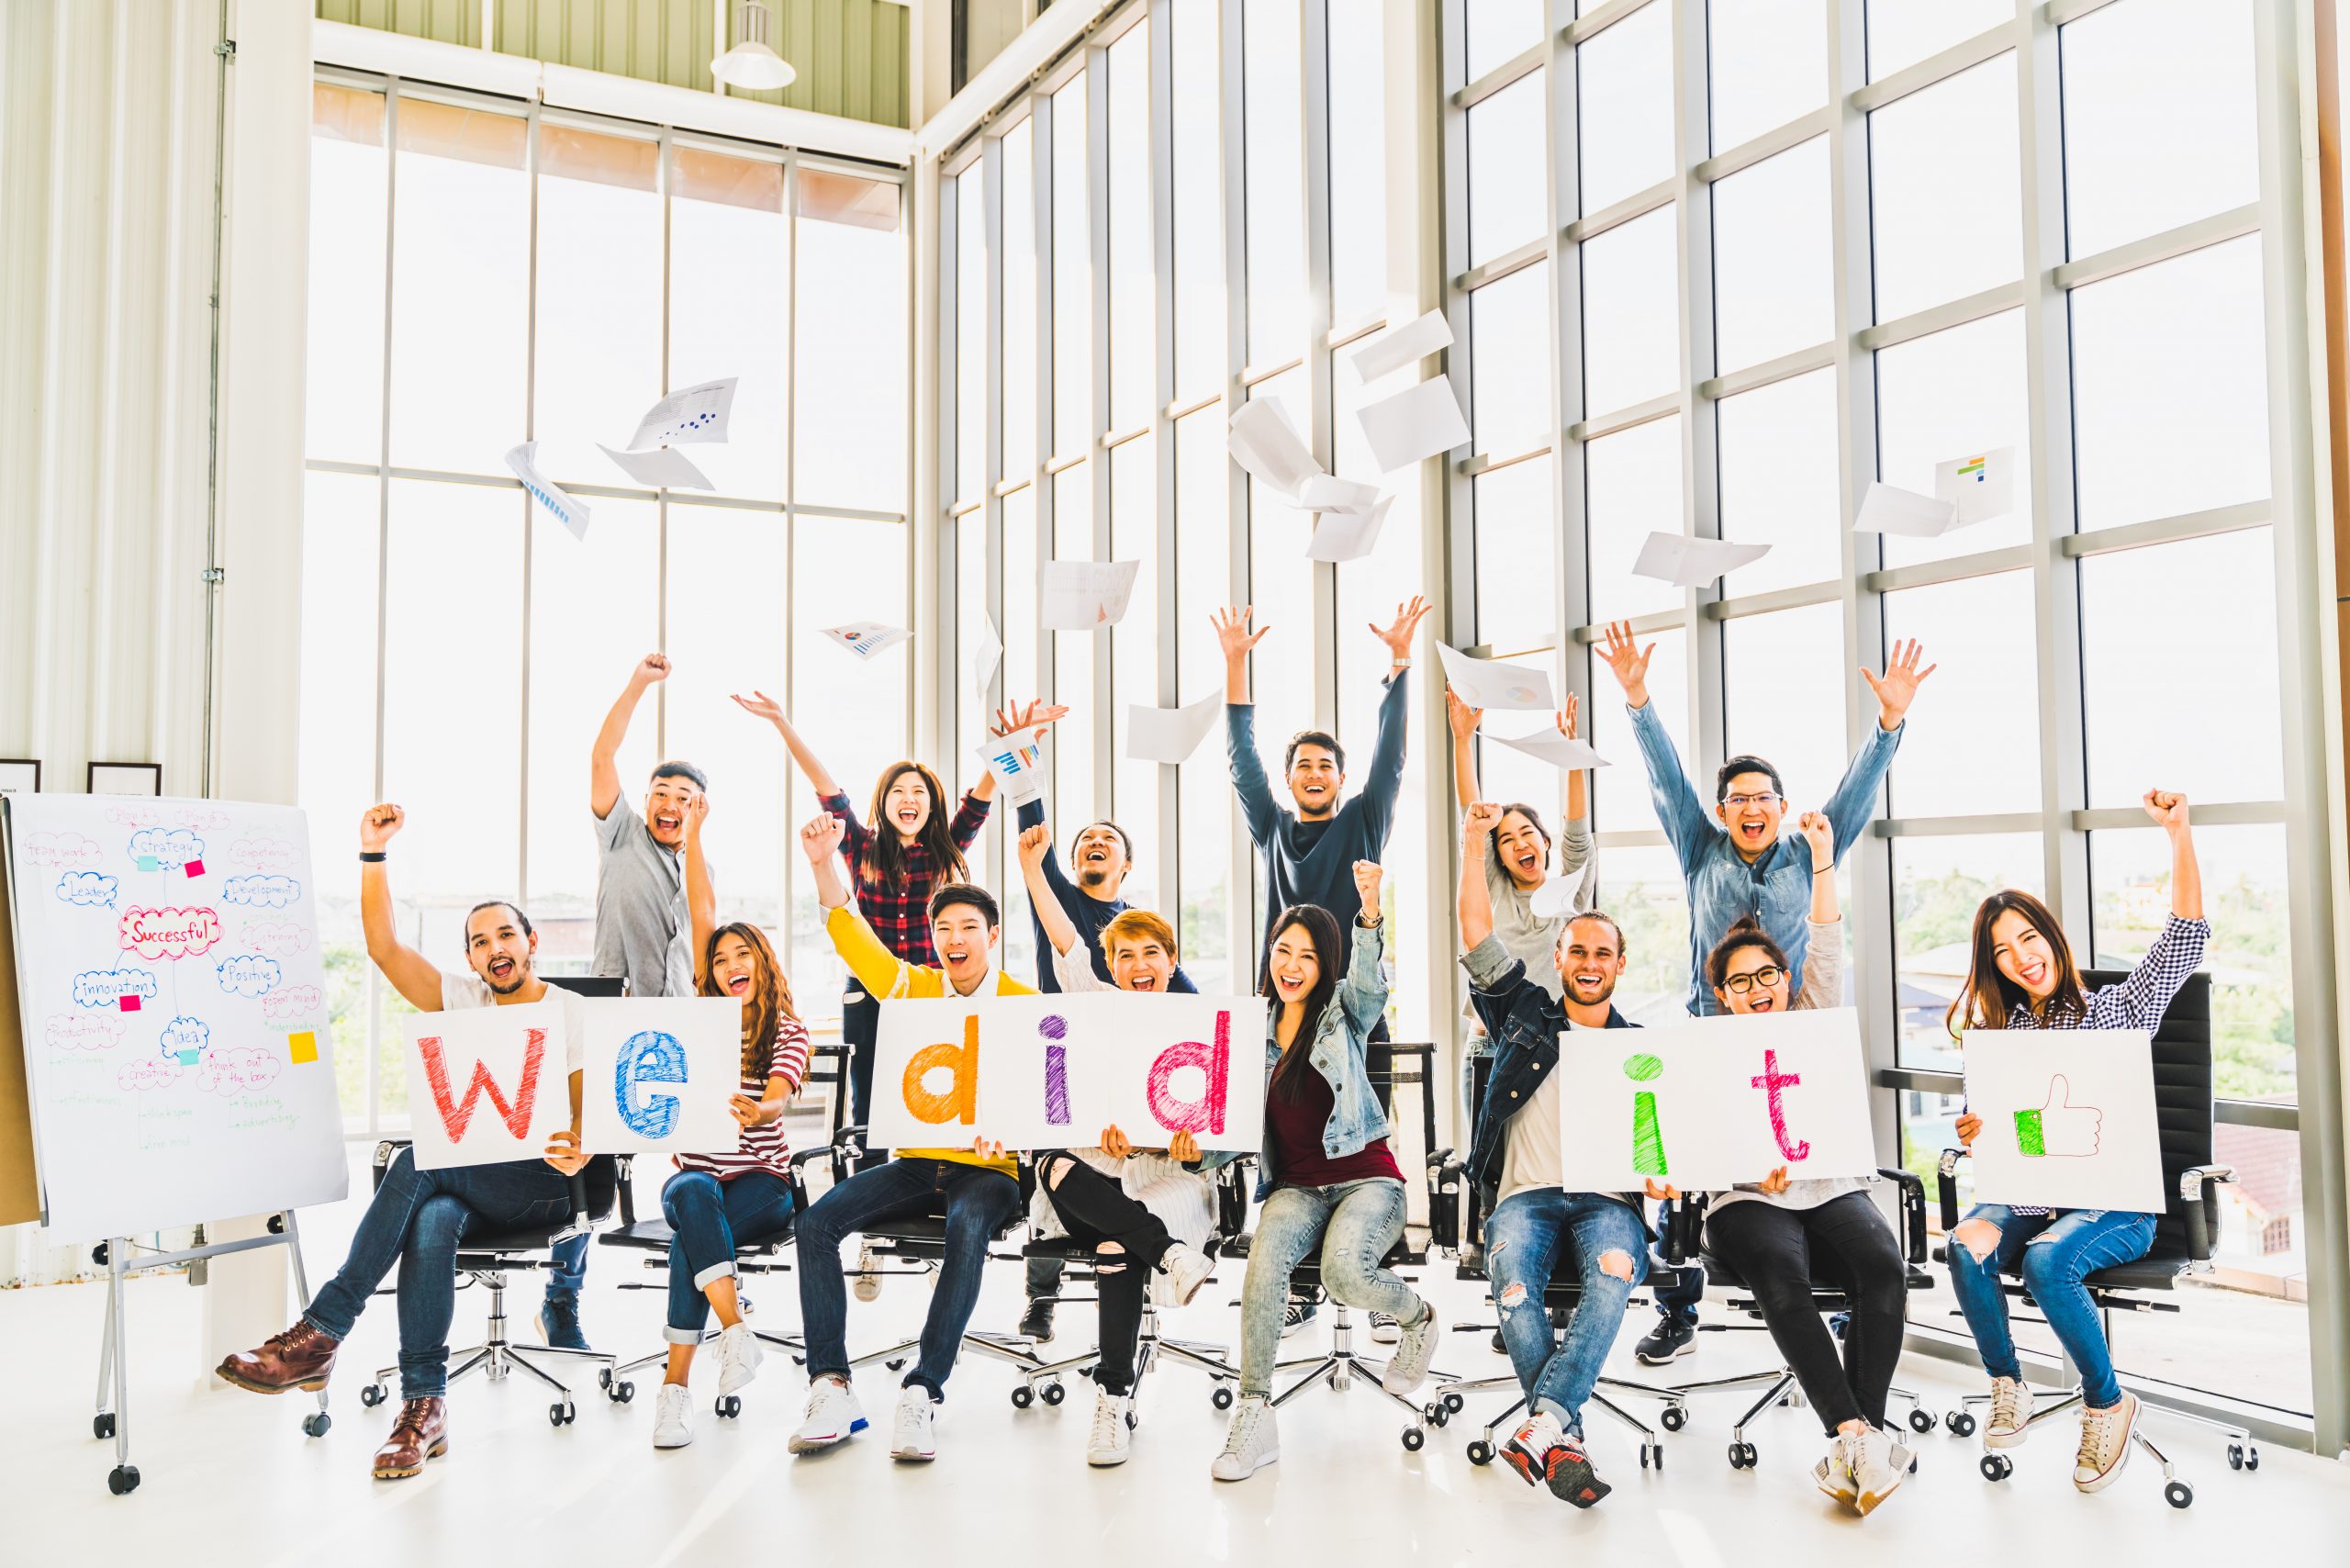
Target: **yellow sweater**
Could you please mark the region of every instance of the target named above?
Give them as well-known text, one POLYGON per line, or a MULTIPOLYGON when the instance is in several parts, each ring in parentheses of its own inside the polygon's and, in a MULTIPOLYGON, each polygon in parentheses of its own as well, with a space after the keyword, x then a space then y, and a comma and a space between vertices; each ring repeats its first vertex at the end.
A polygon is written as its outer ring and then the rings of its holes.
MULTIPOLYGON (((909 964, 890 951, 865 918, 846 904, 829 911, 825 927, 838 953, 866 992, 878 1001, 946 997, 951 993, 945 972, 936 968, 909 964)), ((983 1166, 1017 1178, 1017 1166, 1013 1159, 984 1160, 968 1148, 902 1148, 892 1151, 896 1157, 926 1158, 983 1166)), ((1036 995, 1036 988, 1023 983, 999 969, 995 974, 995 995, 1036 995)))

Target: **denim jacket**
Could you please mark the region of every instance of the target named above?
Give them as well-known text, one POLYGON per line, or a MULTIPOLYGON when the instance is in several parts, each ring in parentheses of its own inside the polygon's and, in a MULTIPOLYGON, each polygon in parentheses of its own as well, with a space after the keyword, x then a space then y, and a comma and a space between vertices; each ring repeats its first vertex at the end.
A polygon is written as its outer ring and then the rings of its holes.
MULTIPOLYGON (((1529 978, 1523 961, 1511 958, 1497 939, 1490 935, 1462 958, 1472 980, 1472 1002, 1494 1047, 1485 1092, 1477 1110, 1466 1171, 1490 1200, 1500 1176, 1509 1122, 1530 1100, 1544 1076, 1558 1071, 1561 1036, 1571 1026, 1562 1004, 1529 978)), ((1639 1028, 1611 1005, 1606 1028, 1639 1028)), ((1642 1193, 1619 1193, 1637 1215, 1645 1215, 1642 1193)))
MULTIPOLYGON (((1688 1010, 1699 1017, 1723 1012, 1703 978, 1706 956, 1737 919, 1754 914, 1798 974, 1804 969, 1812 878, 1809 844, 1801 834, 1786 829, 1751 865, 1746 862, 1692 784, 1652 702, 1628 711, 1649 775, 1655 810, 1683 869, 1690 907, 1691 973, 1688 1010)), ((1839 864, 1865 828, 1907 724, 1890 733, 1875 724, 1822 811, 1832 825, 1835 858, 1839 864)))
MULTIPOLYGON (((1324 1154, 1332 1159, 1357 1153, 1377 1139, 1390 1136, 1393 1128, 1373 1091, 1366 1063, 1366 1039, 1384 1013, 1389 989, 1382 967, 1384 926, 1365 928, 1355 919, 1349 967, 1320 1018, 1310 1047, 1309 1061, 1330 1087, 1335 1103, 1323 1129, 1324 1154)), ((1260 1148, 1256 1199, 1263 1201, 1277 1184, 1278 1171, 1270 1121, 1268 1117, 1260 1148)), ((1277 1037, 1281 1004, 1275 1000, 1269 1008, 1266 1048, 1269 1077, 1283 1053, 1277 1037)))

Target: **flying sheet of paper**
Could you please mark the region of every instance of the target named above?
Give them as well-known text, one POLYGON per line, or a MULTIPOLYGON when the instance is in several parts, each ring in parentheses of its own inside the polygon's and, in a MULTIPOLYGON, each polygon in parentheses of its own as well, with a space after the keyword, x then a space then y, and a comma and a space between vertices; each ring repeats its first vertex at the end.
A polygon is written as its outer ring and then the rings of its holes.
POLYGON ((1041 731, 1032 728, 992 738, 975 751, 990 771, 1009 805, 1017 807, 1040 797, 1044 789, 1045 769, 1041 756, 1041 731))
POLYGON ((1046 631, 1095 631, 1113 625, 1123 619, 1139 571, 1140 561, 1053 561, 1046 563, 1042 581, 1041 622, 1046 631))
POLYGON ((656 401, 645 413, 627 447, 633 452, 644 452, 655 447, 698 442, 722 442, 728 440, 728 426, 737 378, 730 377, 674 391, 656 401))
POLYGON ((1125 757, 1162 764, 1181 764, 1192 755, 1224 710, 1224 696, 1217 690, 1193 702, 1172 710, 1135 704, 1128 707, 1125 757))
POLYGON ((822 629, 822 633, 851 653, 861 662, 867 661, 878 653, 912 638, 910 631, 878 622, 857 622, 822 629))
POLYGON ((1267 397, 1244 404, 1231 418, 1227 430, 1228 453, 1248 473, 1286 495, 1294 496, 1312 479, 1325 474, 1276 401, 1267 397))
POLYGON ((1870 483, 1853 526, 1853 532, 1919 537, 1938 537, 1958 525, 1958 510, 1955 504, 1878 482, 1870 483))
POLYGON ((1513 738, 1489 734, 1487 739, 1561 769, 1574 770, 1609 766, 1606 759, 1599 756, 1586 741, 1566 737, 1553 727, 1522 737, 1513 738))
POLYGON ((1360 409, 1358 417, 1378 468, 1385 474, 1461 445, 1470 439, 1470 432, 1448 377, 1443 374, 1360 409))
POLYGON ((1704 587, 1729 572, 1762 558, 1772 547, 1767 544, 1741 544, 1654 531, 1646 540, 1631 569, 1635 575, 1665 581, 1683 588, 1704 587))
POLYGON ((1583 875, 1564 875, 1552 871, 1528 899, 1528 911, 1538 920, 1550 920, 1572 913, 1575 911, 1576 896, 1584 879, 1583 875))
POLYGON ((1003 646, 991 616, 982 616, 979 643, 972 651, 969 676, 974 694, 982 706, 986 705, 990 684, 1003 651, 1003 646))
POLYGON ((1556 708, 1549 672, 1539 668, 1476 658, 1439 642, 1437 646, 1448 680, 1469 706, 1501 711, 1545 711, 1556 708))
POLYGON ((652 488, 673 488, 688 487, 708 490, 714 488, 707 478, 682 453, 664 446, 643 452, 621 451, 598 443, 599 449, 635 483, 652 488))
POLYGON ((534 465, 535 441, 519 444, 505 454, 506 465, 515 473, 528 493, 583 543, 590 522, 590 510, 544 477, 534 465))
POLYGON ((1386 496, 1364 514, 1337 511, 1324 513, 1317 522, 1306 554, 1315 561, 1341 562, 1361 558, 1371 552, 1395 498, 1386 496))
POLYGON ((2013 509, 2014 448, 2003 448, 1936 465, 1936 495, 1939 499, 1954 504, 1957 513, 1956 525, 1962 527, 2008 515, 2013 509))
POLYGON ((1300 508, 1316 512, 1365 514, 1379 504, 1381 494, 1379 487, 1323 475, 1311 477, 1299 490, 1294 497, 1300 508))
POLYGON ((1351 363, 1365 384, 1400 369, 1450 345, 1454 340, 1449 322, 1441 311, 1432 309, 1413 321, 1378 340, 1353 354, 1351 363))

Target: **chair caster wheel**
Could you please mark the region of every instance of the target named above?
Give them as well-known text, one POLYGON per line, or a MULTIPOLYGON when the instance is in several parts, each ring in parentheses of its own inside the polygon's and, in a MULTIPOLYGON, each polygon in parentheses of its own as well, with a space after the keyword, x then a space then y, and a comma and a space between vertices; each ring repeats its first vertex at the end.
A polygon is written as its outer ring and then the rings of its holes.
POLYGON ((1402 1433, 1403 1447, 1408 1451, 1417 1451, 1422 1449, 1426 1440, 1426 1434, 1423 1428, 1416 1427, 1406 1427, 1402 1433))
POLYGON ((1913 1407, 1908 1418, 1911 1429, 1919 1434, 1930 1433, 1937 1423, 1932 1414, 1921 1407, 1913 1407))
POLYGON ((1450 1418, 1450 1411, 1440 1400, 1430 1404, 1424 1412, 1427 1420, 1429 1425, 1440 1428, 1448 1425, 1450 1418))
POLYGON ((598 1372, 599 1386, 608 1392, 611 1389, 615 1380, 612 1368, 600 1368, 598 1372))
POLYGON ((362 1387, 359 1395, 363 1406, 374 1407, 385 1403, 388 1393, 381 1383, 372 1383, 362 1387))
POLYGON ((1660 1442, 1651 1446, 1653 1468, 1659 1472, 1664 1468, 1665 1459, 1665 1450, 1660 1442))
POLYGON ((1049 1406, 1059 1406, 1066 1398, 1066 1389, 1060 1382, 1055 1381, 1045 1383, 1039 1392, 1044 1404, 1049 1406))
POLYGON ((1236 1394, 1230 1386, 1219 1383, 1211 1392, 1212 1406, 1218 1410, 1228 1410, 1236 1403, 1236 1394))
POLYGON ((2165 1500, 2175 1508, 2183 1509, 2188 1507, 2193 1500, 2193 1492, 2191 1487, 2184 1482, 2171 1481, 2165 1485, 2165 1500))
POLYGON ((2259 1467, 2259 1454, 2256 1446, 2247 1446, 2244 1468, 2247 1471, 2256 1471, 2259 1467))
POLYGON ((549 1411, 550 1424, 557 1428, 576 1421, 577 1409, 572 1402, 566 1400, 551 1405, 549 1411))
MULTIPOLYGON (((2244 1446, 2241 1443, 2232 1442, 2227 1448, 2227 1458, 2231 1468, 2239 1471, 2247 1468, 2244 1446)), ((2256 1468, 2256 1459, 2253 1467, 2256 1468)))
POLYGON ((740 1417, 742 1406, 740 1397, 736 1394, 726 1394, 717 1397, 713 1406, 715 1415, 722 1419, 734 1419, 740 1417))
POLYGON ((1661 1417, 1661 1424, 1669 1431, 1678 1432, 1685 1427, 1687 1420, 1687 1413, 1685 1407, 1674 1405, 1665 1406, 1661 1417))
POLYGON ((325 1436, 331 1425, 331 1417, 326 1411, 319 1411, 305 1417, 301 1423, 301 1428, 306 1436, 316 1439, 325 1436))
POLYGON ((123 1465, 115 1468, 109 1473, 107 1483, 110 1493, 116 1495, 124 1495, 135 1490, 140 1484, 140 1473, 136 1466, 123 1465))
POLYGON ((1448 1414, 1458 1414, 1465 1409, 1465 1397, 1458 1393, 1446 1393, 1440 1402, 1448 1414))
POLYGON ((2007 1479, 2012 1473, 2012 1462, 2003 1455, 1996 1453, 1986 1453, 1978 1462, 1978 1470, 1987 1481, 1998 1482, 2007 1479))
POLYGON ((1963 1438, 1972 1437, 1977 1428, 1977 1422, 1972 1414, 1963 1409, 1954 1409, 1946 1414, 1943 1424, 1952 1434, 1963 1438))
POLYGON ((1033 1405, 1036 1397, 1036 1391, 1029 1385, 1024 1383, 1013 1388, 1010 1395, 1013 1406, 1017 1409, 1027 1409, 1033 1405))
POLYGON ((884 1362, 887 1369, 893 1372, 902 1371, 906 1363, 904 1357, 884 1362))
POLYGON ((116 1417, 111 1413, 102 1413, 93 1417, 92 1428, 94 1438, 100 1439, 110 1439, 116 1433, 116 1417))
POLYGON ((1641 1468, 1645 1470, 1650 1468, 1651 1460, 1651 1450, 1644 1444, 1639 1450, 1639 1461, 1641 1468))
POLYGON ((1495 1456, 1495 1450, 1491 1443, 1483 1439, 1477 1439, 1471 1442, 1467 1447, 1466 1453, 1472 1464, 1483 1466, 1490 1464, 1495 1456))
POLYGON ((606 1390, 609 1399, 615 1404, 626 1404, 632 1401, 634 1385, 632 1380, 619 1380, 609 1384, 606 1390))
POLYGON ((1729 1462, 1733 1469, 1752 1469, 1758 1464, 1758 1451, 1753 1444, 1741 1442, 1734 1442, 1728 1446, 1729 1462))

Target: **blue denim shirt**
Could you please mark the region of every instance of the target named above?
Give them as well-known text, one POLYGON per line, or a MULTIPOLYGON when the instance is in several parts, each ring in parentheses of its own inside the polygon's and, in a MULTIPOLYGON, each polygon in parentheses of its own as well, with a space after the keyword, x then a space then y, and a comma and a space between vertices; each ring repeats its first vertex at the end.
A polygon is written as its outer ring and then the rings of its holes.
MULTIPOLYGON (((1308 1048, 1310 1063, 1331 1088, 1334 1103, 1322 1135, 1325 1155, 1333 1159, 1353 1154, 1392 1132, 1392 1126, 1378 1102, 1366 1068, 1366 1039, 1385 1011, 1389 987, 1382 966, 1384 927, 1366 928, 1354 919, 1349 969, 1323 1013, 1308 1048)), ((1273 1191, 1278 1176, 1270 1122, 1268 1118, 1260 1147, 1256 1199, 1262 1201, 1273 1191)), ((1269 1077, 1283 1053, 1277 1036, 1281 1007, 1276 998, 1268 1009, 1266 1056, 1269 1077)))
MULTIPOLYGON (((1699 1016, 1723 1012, 1703 980, 1705 958, 1731 925, 1742 916, 1754 915, 1784 952, 1794 973, 1802 974, 1807 939, 1812 875, 1808 842, 1789 827, 1750 866, 1691 782, 1652 703, 1628 711, 1648 771, 1656 812, 1682 868, 1691 913, 1689 1012, 1699 1016)), ((1873 725, 1869 740, 1854 756, 1836 790, 1821 809, 1832 826, 1835 859, 1840 863, 1865 829, 1907 722, 1891 733, 1873 725)))

